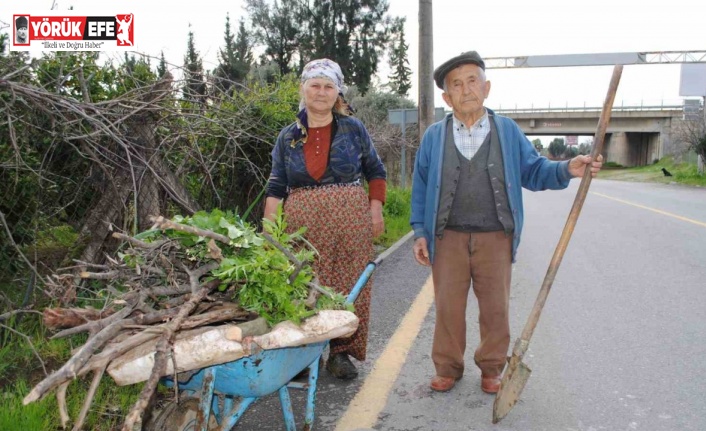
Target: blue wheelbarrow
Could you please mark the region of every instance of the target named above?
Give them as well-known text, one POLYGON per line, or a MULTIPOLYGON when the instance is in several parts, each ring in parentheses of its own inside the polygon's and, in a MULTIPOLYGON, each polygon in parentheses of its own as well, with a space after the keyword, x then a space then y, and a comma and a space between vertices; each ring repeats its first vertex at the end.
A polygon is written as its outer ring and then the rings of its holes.
MULTIPOLYGON (((329 340, 295 347, 262 350, 234 361, 201 369, 190 375, 187 381, 178 380, 176 384, 182 395, 178 404, 171 400, 161 411, 154 412, 151 420, 145 426, 146 431, 227 431, 234 427, 249 407, 260 398, 278 392, 285 424, 287 431, 297 430, 289 392, 290 388, 307 390, 307 398, 304 430, 311 430, 314 422, 314 409, 319 371, 319 360, 329 340), (291 381, 308 366, 309 373, 307 382, 291 381)), ((345 301, 352 305, 382 258, 368 264, 345 301)), ((174 378, 164 377, 161 382, 168 387, 174 387, 174 378)))

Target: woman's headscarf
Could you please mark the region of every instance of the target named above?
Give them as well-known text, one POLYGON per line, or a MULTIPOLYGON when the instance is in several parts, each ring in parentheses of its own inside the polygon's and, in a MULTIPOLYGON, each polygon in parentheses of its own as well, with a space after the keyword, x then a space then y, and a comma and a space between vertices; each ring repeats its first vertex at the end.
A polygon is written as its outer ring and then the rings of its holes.
POLYGON ((340 66, 335 62, 326 58, 313 60, 311 61, 304 66, 301 77, 301 82, 303 83, 309 79, 316 78, 326 78, 332 81, 340 93, 347 91, 344 85, 344 77, 340 66))
MULTIPOLYGON (((339 96, 345 107, 344 109, 350 114, 355 113, 355 109, 345 100, 344 94, 347 90, 347 88, 344 84, 344 77, 340 66, 332 60, 325 58, 317 59, 311 61, 304 66, 301 77, 301 84, 305 83, 308 79, 317 78, 325 78, 331 80, 337 88, 339 96)), ((301 111, 304 107, 304 101, 302 100, 299 107, 301 111)))

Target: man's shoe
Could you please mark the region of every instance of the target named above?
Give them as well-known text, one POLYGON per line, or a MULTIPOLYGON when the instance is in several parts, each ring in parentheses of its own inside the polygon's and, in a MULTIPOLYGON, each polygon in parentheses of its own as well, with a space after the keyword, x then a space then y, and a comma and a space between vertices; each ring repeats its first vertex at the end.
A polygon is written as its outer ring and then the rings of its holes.
POLYGON ((339 379, 348 380, 356 378, 358 374, 358 372, 354 364, 350 360, 346 353, 337 353, 328 358, 326 366, 327 370, 335 377, 339 379))
POLYGON ((501 376, 494 376, 490 377, 482 376, 481 381, 481 388, 483 392, 490 394, 495 394, 499 391, 501 383, 501 376))
POLYGON ((440 392, 446 392, 450 390, 454 387, 456 382, 458 379, 451 377, 446 377, 436 375, 438 376, 433 377, 430 384, 430 388, 435 391, 440 392))

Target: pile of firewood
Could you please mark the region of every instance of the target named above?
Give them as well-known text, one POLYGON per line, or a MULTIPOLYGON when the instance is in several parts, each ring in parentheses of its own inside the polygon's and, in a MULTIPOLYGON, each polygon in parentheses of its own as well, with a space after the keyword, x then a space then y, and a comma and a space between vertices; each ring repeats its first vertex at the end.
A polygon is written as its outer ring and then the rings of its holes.
MULTIPOLYGON (((80 278, 89 279, 101 285, 105 295, 111 298, 102 309, 82 308, 49 308, 44 311, 44 323, 49 328, 59 330, 52 338, 59 338, 81 333, 89 334, 86 341, 63 366, 38 383, 24 399, 25 405, 56 391, 62 426, 66 427, 70 420, 67 410, 66 390, 72 380, 93 373, 93 379, 79 416, 74 423, 73 430, 79 430, 84 422, 101 379, 112 362, 138 347, 154 346, 154 366, 138 400, 125 419, 123 430, 140 429, 144 413, 151 403, 160 378, 164 376, 169 362, 174 360, 171 351, 174 342, 181 337, 188 337, 223 324, 237 325, 248 321, 247 330, 262 333, 268 330, 268 323, 254 311, 245 309, 234 299, 242 281, 224 281, 214 275, 229 252, 240 247, 231 236, 186 224, 156 216, 149 242, 139 235, 112 234, 125 243, 117 257, 109 257, 105 264, 78 263, 81 268, 80 278), (183 238, 190 238, 191 243, 199 243, 201 253, 196 253, 184 246, 183 238), (164 232, 176 232, 170 236, 164 232)), ((290 266, 289 282, 293 282, 305 268, 311 272, 309 265, 298 258, 290 245, 281 243, 264 231, 255 235, 264 241, 263 247, 269 247, 284 255, 290 266)), ((319 286, 314 278, 306 282, 308 297, 296 299, 314 310, 320 293, 333 297, 330 291, 319 286)), ((172 369, 177 370, 177 364, 172 363, 172 369)))

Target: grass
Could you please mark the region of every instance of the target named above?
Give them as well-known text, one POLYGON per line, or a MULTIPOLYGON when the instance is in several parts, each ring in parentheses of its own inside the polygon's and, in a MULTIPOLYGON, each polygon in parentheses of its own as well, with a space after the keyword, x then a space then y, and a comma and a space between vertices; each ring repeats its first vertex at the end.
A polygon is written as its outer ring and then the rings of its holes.
MULTIPOLYGON (((45 431, 57 431, 61 429, 57 403, 53 392, 43 399, 24 406, 21 402, 34 385, 44 378, 44 371, 27 339, 0 327, 0 389, 0 430, 45 431)), ((125 416, 137 399, 142 385, 119 387, 109 378, 102 378, 83 429, 98 431, 110 431, 119 429, 125 416)), ((3 323, 28 336, 49 373, 63 365, 70 357, 73 349, 83 345, 86 337, 81 335, 55 340, 48 339, 49 335, 41 323, 39 314, 25 315, 21 322, 11 320, 3 323)), ((67 394, 67 406, 70 417, 75 420, 79 415, 92 375, 71 382, 67 394)))
POLYGON ((410 215, 411 189, 406 189, 390 187, 387 192, 387 198, 383 210, 383 214, 385 225, 385 232, 379 237, 375 241, 376 246, 383 248, 388 248, 405 235, 412 230, 409 223, 410 215))
MULTIPOLYGON (((57 403, 53 395, 25 406, 22 405, 22 400, 32 387, 24 380, 16 380, 11 387, 0 395, 0 429, 9 431, 13 430, 32 431, 57 431, 61 429, 57 403)), ((139 396, 141 385, 118 387, 110 379, 103 378, 98 388, 88 416, 83 429, 89 429, 95 431, 109 431, 118 430, 128 412, 139 396)), ((88 384, 81 381, 74 381, 69 387, 67 394, 67 404, 68 412, 73 421, 79 416, 88 384)))
POLYGON ((675 163, 672 157, 666 157, 653 164, 639 167, 627 168, 617 165, 606 164, 605 168, 599 172, 597 178, 614 180, 644 182, 667 183, 676 183, 688 185, 706 187, 706 175, 698 176, 696 165, 684 163, 675 163), (671 177, 665 176, 662 171, 662 167, 666 169, 673 175, 671 177))

